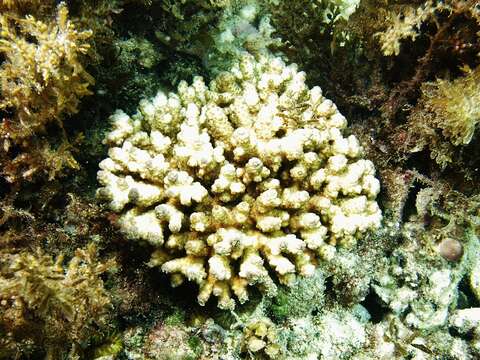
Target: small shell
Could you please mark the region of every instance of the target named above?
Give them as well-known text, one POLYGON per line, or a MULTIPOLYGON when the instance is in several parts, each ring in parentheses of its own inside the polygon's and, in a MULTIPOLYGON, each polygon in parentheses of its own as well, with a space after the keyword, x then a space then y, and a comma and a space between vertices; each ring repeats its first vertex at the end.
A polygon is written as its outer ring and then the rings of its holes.
POLYGON ((458 261, 462 257, 463 253, 463 247, 460 241, 452 238, 445 238, 438 244, 438 251, 441 256, 445 259, 451 261, 458 261))

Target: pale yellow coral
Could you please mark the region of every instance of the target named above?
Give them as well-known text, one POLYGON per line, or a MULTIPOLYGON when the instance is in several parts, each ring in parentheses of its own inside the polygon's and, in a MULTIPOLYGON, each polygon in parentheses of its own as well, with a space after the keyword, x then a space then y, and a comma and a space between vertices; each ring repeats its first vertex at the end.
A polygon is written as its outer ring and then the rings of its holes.
POLYGON ((111 209, 121 214, 118 223, 128 237, 146 241, 157 247, 149 265, 157 266, 170 275, 173 287, 187 280, 196 282, 199 287, 198 303, 204 305, 212 295, 218 298, 220 307, 230 309, 235 306, 234 294, 241 304, 248 299, 247 287, 254 285, 270 295, 277 291, 273 274, 283 284, 291 285, 296 275, 311 276, 319 260, 333 257, 336 244, 352 246, 366 231, 380 226, 381 213, 375 199, 380 187, 371 161, 361 159, 362 149, 354 136, 345 137, 341 134, 347 123, 334 104, 323 97, 320 87, 309 89, 305 84, 305 74, 294 65, 286 65, 282 59, 269 55, 253 56, 244 54, 228 73, 222 73, 207 86, 200 77, 195 77, 192 86, 180 82, 177 94, 160 92, 152 100, 143 100, 137 113, 131 117, 119 110, 111 116, 113 128, 105 140, 110 146, 109 157, 100 163, 98 197, 108 202, 111 209))
MULTIPOLYGON (((104 286, 101 274, 116 267, 113 259, 103 263, 98 260, 96 247, 91 243, 84 249, 77 249, 73 258, 65 265, 61 255, 55 259, 43 253, 39 248, 37 252, 24 252, 13 254, 1 253, 0 260, 0 326, 2 335, 0 342, 2 346, 10 340, 20 343, 28 343, 46 352, 46 358, 58 358, 52 354, 68 353, 70 358, 80 358, 82 346, 94 336, 100 339, 104 331, 110 330, 112 305, 110 297, 104 286)), ((8 355, 7 348, 0 346, 2 358, 15 358, 19 352, 8 355)))
POLYGON ((281 353, 281 348, 278 339, 278 332, 275 326, 271 320, 265 317, 251 320, 243 329, 243 341, 242 345, 244 350, 252 354, 256 358, 263 352, 269 359, 277 358, 281 353))
POLYGON ((478 128, 480 121, 480 110, 478 106, 480 99, 480 66, 474 69, 463 67, 464 75, 453 80, 440 79, 422 84, 422 93, 417 105, 410 115, 406 130, 411 144, 410 152, 418 152, 428 148, 430 152, 430 156, 443 168, 451 164, 455 157, 456 147, 461 147, 470 144, 478 128))

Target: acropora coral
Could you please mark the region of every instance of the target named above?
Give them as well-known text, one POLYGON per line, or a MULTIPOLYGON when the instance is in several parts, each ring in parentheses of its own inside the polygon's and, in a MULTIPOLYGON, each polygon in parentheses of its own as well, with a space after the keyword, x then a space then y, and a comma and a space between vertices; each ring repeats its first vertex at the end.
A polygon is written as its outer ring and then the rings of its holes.
POLYGON ((232 309, 235 304, 231 292, 243 303, 248 299, 247 285, 256 285, 269 294, 275 294, 276 286, 267 269, 274 270, 281 283, 291 284, 296 273, 305 276, 312 275, 318 257, 326 259, 333 257, 336 245, 351 246, 368 230, 380 226, 381 213, 375 199, 380 187, 371 161, 361 159, 362 149, 354 136, 343 137, 342 132, 347 123, 331 101, 323 97, 319 86, 309 89, 305 84, 305 75, 293 65, 288 66, 279 58, 263 56, 257 59, 246 53, 230 72, 221 73, 207 88, 202 78, 197 77, 190 87, 183 81, 178 88, 178 94, 159 92, 155 98, 142 101, 138 112, 132 118, 119 110, 111 118, 113 128, 105 140, 111 147, 108 158, 101 162, 97 180, 104 186, 97 191, 98 197, 108 202, 113 211, 121 213, 117 223, 128 238, 146 241, 155 247, 150 264, 171 275, 172 286, 178 286, 186 279, 199 285, 198 303, 205 304, 212 294, 219 298, 219 307, 232 309))

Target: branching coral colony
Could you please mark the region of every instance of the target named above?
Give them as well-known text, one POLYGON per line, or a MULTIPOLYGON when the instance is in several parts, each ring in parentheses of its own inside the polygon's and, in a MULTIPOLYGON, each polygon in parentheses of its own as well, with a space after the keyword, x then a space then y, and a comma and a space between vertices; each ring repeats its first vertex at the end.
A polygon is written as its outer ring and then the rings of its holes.
POLYGON ((101 162, 97 180, 104 186, 97 191, 98 197, 108 202, 113 211, 120 213, 118 224, 128 238, 145 241, 156 247, 149 265, 157 266, 170 275, 172 286, 178 286, 188 279, 199 285, 198 302, 203 306, 212 295, 219 298, 219 308, 232 309, 235 305, 232 292, 241 304, 248 300, 247 286, 254 285, 268 295, 276 293, 276 285, 270 274, 275 274, 281 284, 291 285, 297 274, 307 276, 312 274, 319 259, 330 259, 335 251, 335 245, 352 246, 366 231, 379 227, 382 216, 375 199, 379 189, 379 182, 374 176, 374 166, 370 161, 361 159, 362 149, 355 137, 341 135, 348 122, 331 101, 323 97, 320 87, 309 89, 305 84, 305 73, 297 71, 296 65, 287 65, 279 58, 268 54, 253 56, 245 52, 229 71, 219 74, 207 87, 202 78, 196 77, 189 87, 185 81, 179 84, 177 94, 160 92, 152 99, 141 101, 139 111, 131 117, 119 110, 111 116, 113 128, 105 140, 110 146, 109 157, 101 162))
POLYGON ((0 157, 4 164, 1 172, 11 183, 20 178, 30 178, 36 171, 45 170, 51 178, 63 166, 74 167, 78 166, 69 151, 69 146, 64 135, 60 137, 62 141, 58 147, 58 151, 54 151, 49 143, 34 135, 46 132, 46 126, 55 122, 63 132, 61 116, 77 112, 80 98, 90 94, 89 86, 93 83, 93 79, 82 66, 81 57, 86 54, 89 48, 88 40, 92 31, 77 31, 74 25, 68 18, 68 10, 64 2, 58 6, 56 20, 46 23, 31 16, 22 17, 13 12, 0 13, 0 52, 4 60, 0 67, 0 85, 1 89, 0 108, 3 113, 0 129, 1 144, 0 157), (52 151, 57 154, 51 156, 52 151))

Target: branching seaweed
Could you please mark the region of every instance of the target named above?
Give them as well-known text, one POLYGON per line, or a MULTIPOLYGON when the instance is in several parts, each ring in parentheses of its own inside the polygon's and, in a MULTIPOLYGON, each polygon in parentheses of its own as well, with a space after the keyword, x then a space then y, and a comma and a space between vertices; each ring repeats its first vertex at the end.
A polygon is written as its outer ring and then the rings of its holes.
POLYGON ((44 350, 48 359, 59 358, 62 353, 69 352, 72 359, 78 356, 83 348, 87 347, 92 336, 97 335, 109 328, 111 301, 99 276, 113 266, 113 260, 101 264, 96 257, 96 248, 91 244, 85 249, 77 249, 75 255, 65 267, 63 263, 63 257, 59 256, 56 260, 39 250, 35 254, 24 252, 13 254, 3 254, 0 263, 0 337, 0 358, 7 358, 26 351, 28 347, 22 345, 29 344, 30 349, 44 350))
MULTIPOLYGON (((78 31, 68 17, 68 10, 64 2, 58 8, 56 19, 48 23, 37 19, 32 16, 21 17, 12 12, 6 12, 0 15, 0 54, 5 60, 0 67, 0 87, 1 91, 0 106, 3 115, 0 124, 1 158, 4 165, 2 172, 9 182, 14 182, 19 178, 29 178, 40 169, 46 170, 51 179, 55 173, 44 160, 48 159, 48 152, 52 150, 52 145, 37 135, 46 133, 49 124, 56 124, 61 134, 61 141, 53 146, 62 150, 69 146, 61 145, 67 141, 62 122, 62 116, 77 113, 81 97, 92 94, 89 88, 95 81, 82 65, 82 58, 88 51, 90 46, 87 40, 92 36, 92 31, 78 31)), ((69 151, 58 151, 57 155, 64 158, 63 164, 76 168, 76 163, 69 151)))
MULTIPOLYGON (((413 76, 398 83, 391 93, 388 100, 383 106, 383 113, 391 120, 399 111, 403 107, 418 94, 418 90, 423 82, 427 81, 432 77, 435 68, 434 63, 443 54, 455 55, 461 61, 466 52, 480 52, 479 46, 468 41, 470 36, 461 32, 471 32, 480 25, 480 13, 476 6, 478 1, 472 0, 463 0, 433 1, 429 0, 416 9, 408 6, 397 14, 392 13, 388 16, 391 22, 390 28, 376 34, 379 39, 384 55, 398 55, 401 50, 400 46, 407 39, 414 40, 421 35, 428 39, 428 46, 424 55, 419 58, 413 76)), ((478 42, 478 33, 473 32, 473 41, 478 42)))

